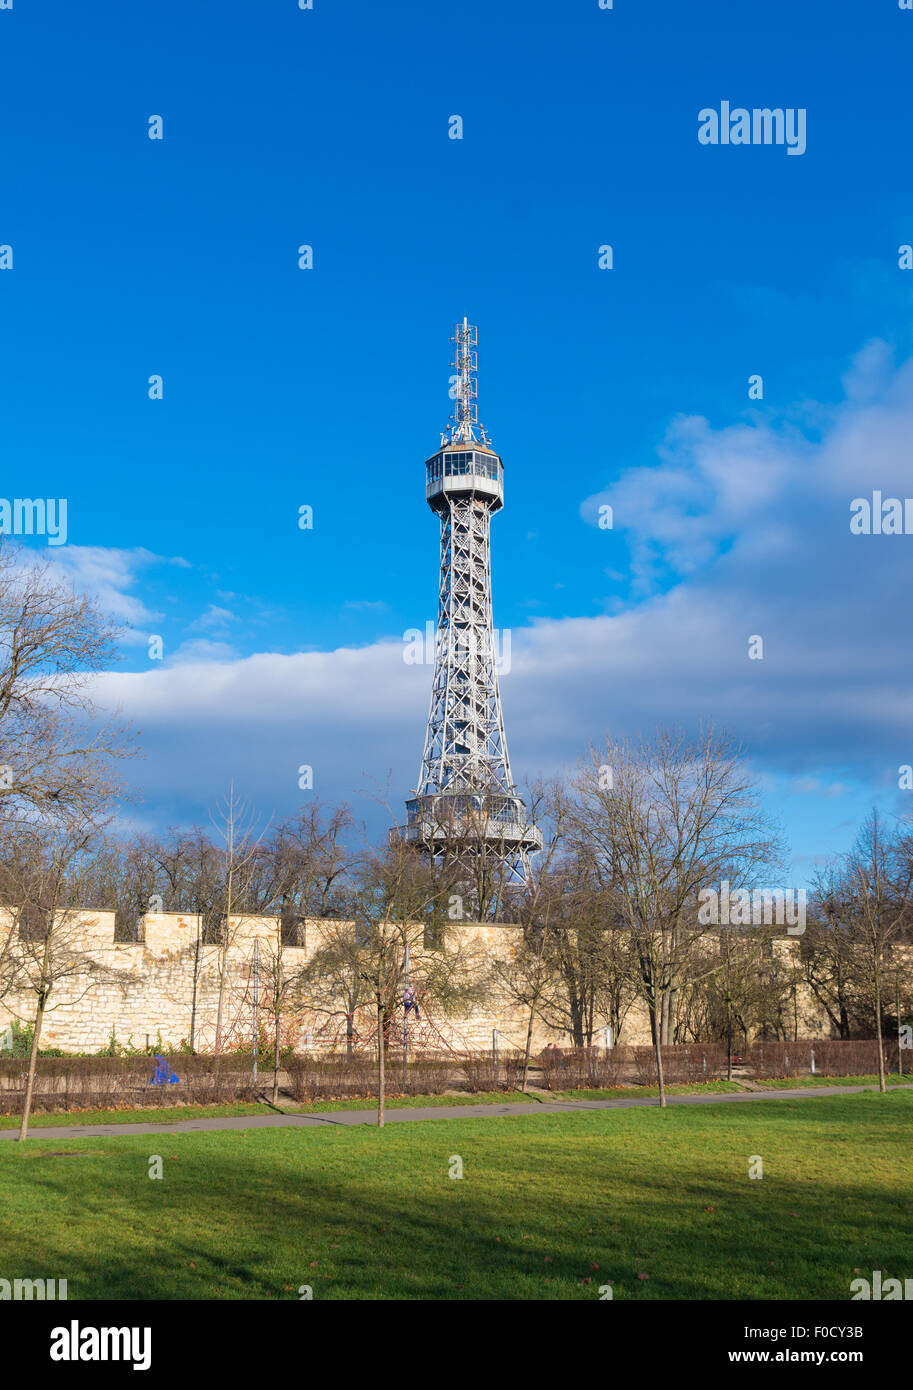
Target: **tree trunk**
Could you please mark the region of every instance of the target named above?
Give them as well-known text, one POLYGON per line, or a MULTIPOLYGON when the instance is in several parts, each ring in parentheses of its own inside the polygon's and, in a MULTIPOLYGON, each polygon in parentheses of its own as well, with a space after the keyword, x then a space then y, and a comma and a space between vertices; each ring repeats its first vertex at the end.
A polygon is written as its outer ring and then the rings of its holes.
POLYGON ((584 1010, 583 1003, 576 989, 569 989, 568 1000, 571 1023, 571 1029, 574 1047, 581 1049, 584 1045, 584 1010))
POLYGON ((672 982, 666 992, 664 1003, 664 1031, 663 1042, 665 1046, 672 1045, 674 1040, 677 988, 672 982))
POLYGON ((732 1046, 732 1005, 731 1000, 727 995, 727 1080, 732 1081, 732 1067, 733 1063, 732 1056, 733 1051, 732 1046))
POLYGON ((189 1042, 191 1054, 195 1054, 197 1005, 197 997, 198 987, 201 922, 198 916, 194 961, 192 998, 189 1042))
POLYGON ((274 1007, 273 1072, 272 1103, 277 1104, 278 1100, 281 1045, 281 1021, 283 998, 283 939, 280 925, 276 946, 274 990, 274 1007))
POLYGON ((220 955, 219 982, 214 1051, 217 1071, 220 1063, 222 1040, 222 1027, 228 951, 231 939, 231 915, 233 903, 234 855, 234 835, 235 831, 233 786, 232 784, 231 817, 228 826, 227 849, 227 883, 226 908, 224 920, 224 940, 221 944, 220 955))
POLYGON ((24 1101, 23 1112, 18 1140, 22 1141, 27 1137, 30 1114, 33 1096, 40 1036, 41 1032, 47 994, 41 993, 38 998, 29 1062, 26 1091, 24 1101))
POLYGON ((536 1007, 535 1004, 531 1005, 527 1030, 525 1047, 523 1076, 522 1081, 521 1090, 524 1094, 527 1090, 531 1050, 531 1044, 536 1007))
POLYGON ((377 1122, 379 1127, 383 1127, 385 1122, 384 1116, 385 1102, 385 1047, 384 1030, 385 1013, 381 999, 378 996, 377 1005, 377 1037, 378 1059, 378 1118, 377 1122))
POLYGON ((225 980, 227 965, 227 945, 220 954, 219 985, 217 1003, 214 1046, 214 1055, 217 1060, 221 1057, 223 1012, 224 1011, 225 980))
POLYGON ((280 1042, 280 1010, 277 1002, 275 1019, 274 1040, 273 1067, 272 1103, 276 1105, 278 1101, 279 1087, 280 1053, 281 1049, 280 1042))
POLYGON ((875 1012, 879 1089, 882 1093, 886 1092, 886 1083, 883 1042, 882 1021, 881 978, 877 960, 874 972, 875 996, 875 1012))
POLYGON ((653 1012, 654 1018, 654 1043, 659 1090, 660 1108, 666 1108, 666 1099, 662 1053, 660 1006, 658 999, 654 998, 653 1012))

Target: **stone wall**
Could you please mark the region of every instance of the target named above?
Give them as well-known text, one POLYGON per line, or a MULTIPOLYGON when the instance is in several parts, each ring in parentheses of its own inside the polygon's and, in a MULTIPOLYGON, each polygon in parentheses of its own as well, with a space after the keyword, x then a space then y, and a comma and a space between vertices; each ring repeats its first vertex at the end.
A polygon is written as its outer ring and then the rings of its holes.
MULTIPOLYGON (((198 944, 199 921, 195 914, 167 913, 148 914, 144 919, 141 945, 114 941, 114 913, 110 911, 75 912, 55 932, 72 955, 76 969, 54 988, 44 1022, 41 1045, 71 1051, 101 1051, 115 1038, 119 1044, 177 1046, 190 1039, 194 1016, 196 1050, 211 1049, 215 1035, 222 947, 198 944)), ((265 1009, 278 946, 279 922, 275 917, 231 918, 224 960, 226 977, 223 1001, 223 1037, 226 1048, 251 1042, 253 1031, 253 942, 259 942, 261 1010, 265 1009)), ((501 1048, 524 1046, 528 1012, 503 999, 492 1000, 463 1017, 447 1019, 436 1010, 434 1000, 422 1001, 419 1021, 410 1023, 410 1042, 417 1047, 468 1049, 491 1048, 493 1028, 498 1030, 501 1048)), ((284 1011, 284 1040, 298 1047, 324 1048, 345 1043, 345 1017, 330 1017, 296 1004, 284 1011)), ((509 959, 520 937, 520 927, 508 925, 464 924, 454 928, 469 970, 495 958, 509 959)), ((340 923, 310 918, 303 926, 304 944, 282 949, 283 977, 292 979, 340 923)), ((0 999, 0 1033, 12 1017, 30 1021, 36 1008, 33 994, 0 999)), ((621 1041, 631 1044, 650 1042, 649 1026, 643 1008, 636 1004, 627 1015, 621 1041)), ((536 1024, 534 1047, 570 1045, 569 1035, 536 1024)), ((805 997, 801 1002, 802 1036, 823 1035, 824 1029, 805 997)), ((371 1009, 358 1013, 354 1024, 363 1041, 375 1032, 371 1009)), ((797 941, 777 941, 777 950, 796 950, 797 941)), ((398 1040, 403 1017, 393 1021, 392 1040, 398 1040)), ((417 978, 420 974, 420 953, 413 953, 417 978)))
MULTIPOLYGON (((206 1051, 214 1042, 219 993, 220 965, 224 959, 226 981, 223 993, 223 1037, 225 1047, 251 1042, 253 1030, 253 976, 254 942, 259 942, 261 1021, 266 1024, 270 981, 274 974, 280 923, 272 917, 230 919, 228 948, 197 944, 199 924, 196 914, 150 913, 144 919, 141 944, 114 942, 114 912, 96 911, 76 913, 55 929, 61 944, 92 967, 65 977, 53 990, 43 1026, 42 1045, 70 1051, 99 1052, 115 1038, 120 1044, 177 1046, 189 1040, 195 1015, 195 1048, 206 1051)), ((410 1028, 410 1037, 416 1045, 464 1048, 490 1047, 494 1027, 506 1032, 502 1046, 523 1042, 526 1019, 504 1001, 453 1020, 438 1015, 431 1000, 410 1028)), ((299 1046, 326 1047, 345 1040, 345 1020, 295 1005, 285 1011, 283 1027, 287 1040, 299 1046)), ((459 929, 468 964, 496 954, 509 955, 520 932, 518 927, 467 924, 459 929)), ((304 945, 282 947, 283 977, 291 980, 339 923, 309 920, 303 925, 304 945)), ((0 999, 0 1032, 12 1018, 31 1020, 35 1009, 34 995, 24 994, 0 999)), ((371 1009, 358 1013, 354 1025, 362 1037, 374 1029, 371 1009)))

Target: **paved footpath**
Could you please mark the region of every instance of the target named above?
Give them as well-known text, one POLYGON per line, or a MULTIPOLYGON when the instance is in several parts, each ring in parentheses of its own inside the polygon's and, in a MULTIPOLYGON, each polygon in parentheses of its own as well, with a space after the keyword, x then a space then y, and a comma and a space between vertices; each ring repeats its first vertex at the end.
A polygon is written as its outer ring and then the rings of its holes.
MULTIPOLYGON (((30 1129, 29 1138, 35 1140, 132 1135, 178 1134, 188 1132, 270 1128, 302 1128, 332 1125, 376 1125, 377 1109, 257 1115, 239 1117, 204 1118, 170 1123, 126 1123, 78 1126, 41 1126, 30 1129)), ((384 1114, 387 1123, 441 1119, 468 1119, 524 1115, 557 1114, 583 1110, 607 1110, 660 1105, 657 1096, 600 1100, 579 1100, 428 1107, 388 1108, 384 1114)), ((877 1090, 877 1086, 840 1086, 742 1092, 672 1095, 667 1098, 668 1106, 755 1102, 775 1099, 815 1099, 877 1090)), ((18 1130, 0 1130, 0 1140, 15 1140, 18 1130)), ((888 1090, 913 1089, 913 1083, 905 1083, 888 1090)))

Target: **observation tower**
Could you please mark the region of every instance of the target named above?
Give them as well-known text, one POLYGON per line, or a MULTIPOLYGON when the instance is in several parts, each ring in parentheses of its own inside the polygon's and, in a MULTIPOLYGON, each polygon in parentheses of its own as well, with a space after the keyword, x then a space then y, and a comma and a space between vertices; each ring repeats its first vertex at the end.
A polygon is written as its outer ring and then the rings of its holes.
POLYGON ((440 521, 440 580, 434 668, 428 723, 418 785, 406 804, 407 822, 398 833, 432 855, 461 859, 470 870, 483 858, 504 884, 524 882, 529 870, 529 855, 541 849, 542 833, 532 823, 512 780, 500 698, 491 593, 490 519, 504 505, 503 463, 477 419, 477 329, 465 319, 455 328, 452 386, 454 409, 438 448, 425 463, 427 502, 440 521))

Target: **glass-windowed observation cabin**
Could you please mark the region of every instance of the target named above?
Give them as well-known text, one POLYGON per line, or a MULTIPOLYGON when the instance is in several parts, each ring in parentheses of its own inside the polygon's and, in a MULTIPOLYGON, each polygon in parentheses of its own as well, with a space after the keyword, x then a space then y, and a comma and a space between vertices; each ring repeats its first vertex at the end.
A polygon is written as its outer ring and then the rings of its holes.
POLYGON ((470 494, 487 503, 490 513, 502 508, 504 495, 503 464, 499 456, 489 445, 473 440, 468 443, 444 444, 426 462, 426 497, 433 510, 440 511, 450 497, 470 494))

